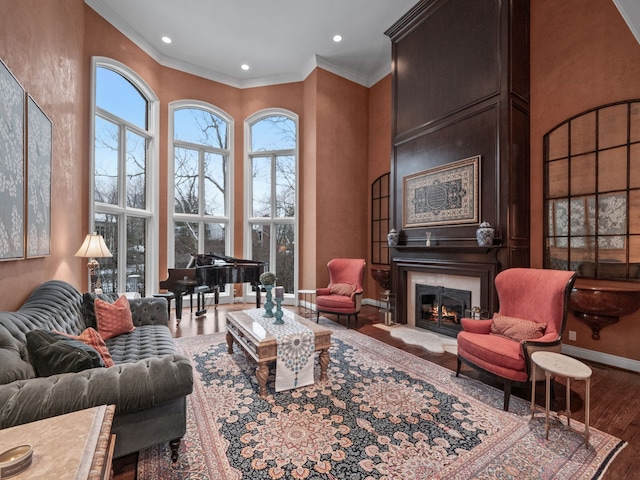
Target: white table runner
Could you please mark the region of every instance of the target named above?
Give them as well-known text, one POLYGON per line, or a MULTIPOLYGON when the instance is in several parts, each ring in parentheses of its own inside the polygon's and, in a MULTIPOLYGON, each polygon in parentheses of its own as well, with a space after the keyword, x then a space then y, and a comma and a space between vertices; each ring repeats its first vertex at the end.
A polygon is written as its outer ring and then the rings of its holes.
POLYGON ((287 310, 283 310, 283 325, 274 325, 275 318, 269 318, 263 317, 264 309, 256 309, 244 310, 251 318, 277 339, 277 352, 275 389, 277 392, 314 384, 315 335, 311 330, 294 319, 294 314, 287 310))

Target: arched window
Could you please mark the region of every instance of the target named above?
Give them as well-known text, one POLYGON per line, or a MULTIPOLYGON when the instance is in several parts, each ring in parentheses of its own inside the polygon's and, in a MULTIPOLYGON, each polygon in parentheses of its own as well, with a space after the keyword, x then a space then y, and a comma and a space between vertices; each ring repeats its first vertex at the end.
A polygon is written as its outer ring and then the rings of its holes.
POLYGON ((156 257, 157 245, 156 236, 149 234, 157 227, 155 194, 157 151, 155 136, 157 129, 157 97, 135 73, 120 63, 104 58, 93 58, 93 86, 95 94, 93 105, 93 138, 92 161, 93 173, 91 185, 92 205, 91 228, 103 235, 113 257, 100 259, 101 270, 99 278, 104 292, 137 292, 144 296, 153 293, 155 287, 147 288, 158 283, 155 262, 149 260, 156 257))
POLYGON ((172 168, 174 174, 171 179, 169 212, 172 212, 173 224, 170 234, 173 258, 168 262, 178 268, 185 268, 192 253, 207 253, 228 254, 231 237, 230 221, 231 213, 230 199, 231 191, 230 171, 232 120, 227 114, 208 104, 192 101, 181 101, 170 104, 170 116, 172 120, 172 168))
POLYGON ((276 274, 278 285, 284 286, 286 294, 295 294, 297 282, 297 254, 296 247, 297 237, 298 197, 297 193, 298 149, 298 119, 295 114, 282 110, 266 110, 255 114, 246 121, 247 150, 248 154, 246 169, 247 181, 245 185, 248 224, 246 225, 245 250, 250 259, 268 262, 268 269, 276 274))

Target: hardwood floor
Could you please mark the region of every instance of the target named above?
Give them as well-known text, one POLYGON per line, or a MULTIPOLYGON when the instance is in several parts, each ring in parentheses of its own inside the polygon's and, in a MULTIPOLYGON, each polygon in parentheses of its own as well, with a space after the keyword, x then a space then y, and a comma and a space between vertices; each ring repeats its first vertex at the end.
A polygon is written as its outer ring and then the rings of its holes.
MULTIPOLYGON (((603 478, 607 480, 640 479, 640 374, 585 361, 592 368, 590 423, 592 427, 609 433, 628 442, 628 446, 620 452, 603 478)), ((356 329, 362 333, 454 371, 456 367, 456 356, 449 353, 432 353, 420 347, 406 344, 401 340, 393 338, 387 331, 374 327, 373 324, 383 322, 382 315, 375 306, 363 306, 356 329)), ((207 315, 197 318, 184 308, 181 324, 176 325, 174 311, 171 315, 170 327, 174 337, 202 335, 225 331, 225 313, 230 310, 251 308, 251 305, 236 304, 234 305, 220 306, 216 309, 209 307, 207 315)), ((114 480, 135 480, 137 454, 114 460, 114 480)), ((572 382, 571 387, 571 402, 572 418, 582 422, 584 418, 584 382, 572 382)), ((566 386, 561 378, 555 385, 556 397, 553 409, 557 411, 565 408, 564 390, 566 386)), ((463 365, 462 371, 465 375, 491 383, 487 378, 481 378, 477 372, 463 365)), ((512 395, 530 400, 530 389, 514 389, 512 395)), ((544 406, 544 388, 536 388, 536 403, 544 406)), ((351 329, 355 325, 352 318, 351 329)), ((340 318, 344 325, 345 318, 340 318)))

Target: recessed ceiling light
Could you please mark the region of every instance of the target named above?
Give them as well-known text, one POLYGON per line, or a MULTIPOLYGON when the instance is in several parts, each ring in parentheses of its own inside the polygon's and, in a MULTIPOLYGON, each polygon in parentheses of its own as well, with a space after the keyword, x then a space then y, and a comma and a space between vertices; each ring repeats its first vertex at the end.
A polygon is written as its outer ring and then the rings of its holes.
POLYGON ((336 34, 335 36, 334 34, 333 41, 337 43, 342 41, 342 36, 338 34, 336 34))
POLYGON ((250 69, 250 66, 246 64, 242 64, 241 67, 242 69, 246 71, 250 69))
POLYGON ((172 42, 171 38, 167 36, 163 36, 161 39, 164 43, 169 44, 173 43, 172 42))

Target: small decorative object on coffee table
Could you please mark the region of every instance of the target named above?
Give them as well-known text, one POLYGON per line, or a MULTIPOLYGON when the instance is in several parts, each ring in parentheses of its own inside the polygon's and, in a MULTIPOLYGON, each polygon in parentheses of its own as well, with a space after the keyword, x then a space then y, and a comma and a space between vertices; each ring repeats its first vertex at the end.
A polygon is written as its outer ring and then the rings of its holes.
POLYGON ((485 221, 481 223, 476 231, 476 236, 477 242, 479 246, 491 246, 493 243, 495 232, 494 228, 487 222, 485 221))
POLYGON ((283 312, 281 308, 281 304, 284 298, 284 287, 278 285, 275 289, 275 293, 276 311, 274 316, 276 320, 273 323, 277 325, 281 325, 285 323, 282 318, 283 316, 283 312))
POLYGON ((264 317, 270 318, 274 317, 273 310, 274 305, 272 301, 272 290, 274 286, 276 278, 275 274, 271 272, 263 272, 259 278, 260 282, 265 289, 266 293, 266 298, 264 306, 265 310, 264 317))

